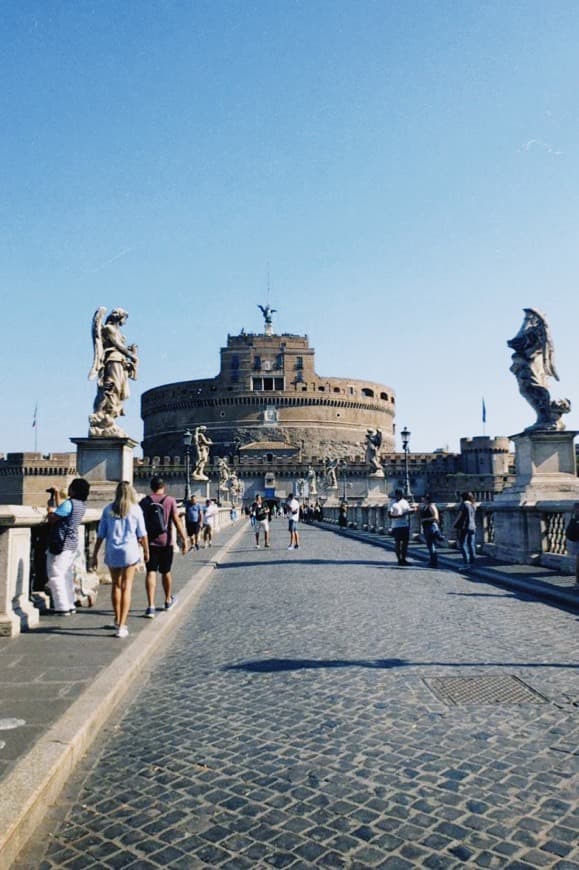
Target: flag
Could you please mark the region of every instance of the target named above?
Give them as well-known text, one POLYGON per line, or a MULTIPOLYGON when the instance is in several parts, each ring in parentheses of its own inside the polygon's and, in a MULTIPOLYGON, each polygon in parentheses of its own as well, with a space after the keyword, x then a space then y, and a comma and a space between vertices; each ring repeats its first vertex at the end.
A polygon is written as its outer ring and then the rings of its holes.
POLYGON ((36 403, 34 411, 32 426, 32 428, 36 428, 37 426, 37 421, 38 403, 36 403))
POLYGON ((483 424, 486 423, 486 406, 484 396, 482 399, 482 420, 483 424))

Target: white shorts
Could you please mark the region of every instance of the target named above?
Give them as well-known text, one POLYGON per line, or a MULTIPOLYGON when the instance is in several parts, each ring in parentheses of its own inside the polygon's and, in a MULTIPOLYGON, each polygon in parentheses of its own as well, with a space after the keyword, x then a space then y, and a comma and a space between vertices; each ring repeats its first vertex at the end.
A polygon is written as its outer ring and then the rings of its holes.
POLYGON ((268 518, 263 520, 259 520, 257 521, 259 528, 261 528, 265 534, 269 532, 269 522, 268 518))

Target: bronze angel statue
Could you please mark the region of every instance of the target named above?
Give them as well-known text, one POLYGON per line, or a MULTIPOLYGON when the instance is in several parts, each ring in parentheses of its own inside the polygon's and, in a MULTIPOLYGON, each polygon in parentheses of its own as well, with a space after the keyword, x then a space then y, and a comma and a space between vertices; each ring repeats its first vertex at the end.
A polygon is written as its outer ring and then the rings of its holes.
POLYGON ((561 416, 571 410, 571 402, 567 399, 552 401, 548 387, 550 377, 559 380, 554 361, 554 349, 546 316, 534 308, 525 308, 523 324, 515 337, 506 343, 514 351, 510 370, 517 379, 521 395, 526 399, 537 414, 537 421, 525 430, 561 430, 565 428, 561 416))
POLYGON ((100 307, 94 314, 92 322, 92 334, 94 354, 93 364, 89 373, 89 380, 97 379, 98 387, 92 413, 89 418, 89 436, 94 437, 128 437, 116 422, 117 417, 124 415, 123 402, 130 396, 128 380, 137 380, 138 360, 138 349, 136 345, 127 345, 121 329, 128 317, 128 313, 120 308, 114 308, 104 320, 106 308, 100 307))

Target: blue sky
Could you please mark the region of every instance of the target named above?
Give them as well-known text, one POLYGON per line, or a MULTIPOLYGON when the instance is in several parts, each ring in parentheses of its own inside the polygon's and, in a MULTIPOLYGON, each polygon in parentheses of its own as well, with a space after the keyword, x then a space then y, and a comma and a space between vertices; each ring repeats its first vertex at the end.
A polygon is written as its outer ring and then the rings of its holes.
POLYGON ((457 449, 460 437, 482 434, 481 399, 487 400, 487 434, 513 434, 533 422, 533 411, 519 395, 505 342, 519 329, 525 305, 543 309, 550 319, 561 383, 552 383, 552 396, 572 399, 568 428, 579 428, 577 371, 579 163, 579 7, 576 2, 406 0, 402 3, 366 0, 213 0, 205 2, 5 0, 0 7, 3 51, 0 55, 2 136, 0 140, 0 284, 2 291, 1 395, 6 409, 0 432, 0 452, 34 449, 33 412, 38 401, 38 448, 44 452, 70 449, 68 437, 86 434, 95 388, 86 378, 92 359, 90 320, 98 305, 128 309, 127 338, 140 346, 140 377, 126 406, 126 429, 140 440, 139 394, 156 384, 216 375, 226 334, 261 329, 257 304, 267 301, 268 271, 276 331, 307 333, 316 350, 318 374, 368 379, 388 384, 397 392, 397 427, 409 426, 414 450, 457 449))

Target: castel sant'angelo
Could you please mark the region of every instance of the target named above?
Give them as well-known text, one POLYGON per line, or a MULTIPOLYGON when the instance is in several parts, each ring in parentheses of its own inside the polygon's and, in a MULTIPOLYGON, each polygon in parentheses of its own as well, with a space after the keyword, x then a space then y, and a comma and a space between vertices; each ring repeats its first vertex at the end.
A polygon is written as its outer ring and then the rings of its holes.
POLYGON ((144 427, 143 452, 146 457, 179 455, 182 450, 183 430, 203 425, 213 443, 212 452, 214 456, 244 455, 259 447, 287 457, 298 456, 303 461, 331 458, 352 458, 363 453, 367 430, 380 430, 382 434, 381 452, 388 453, 394 450, 395 392, 388 385, 342 377, 325 377, 316 373, 315 350, 309 345, 308 335, 275 334, 272 321, 273 310, 268 306, 260 306, 264 317, 264 332, 228 335, 226 346, 221 349, 220 372, 213 378, 182 381, 153 388, 143 394, 141 410, 144 427))

